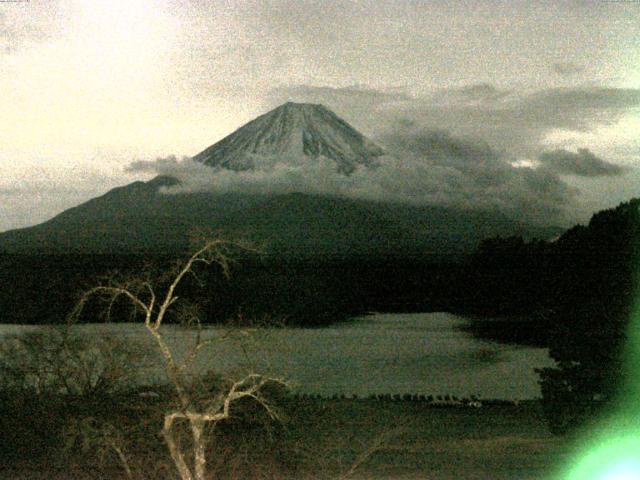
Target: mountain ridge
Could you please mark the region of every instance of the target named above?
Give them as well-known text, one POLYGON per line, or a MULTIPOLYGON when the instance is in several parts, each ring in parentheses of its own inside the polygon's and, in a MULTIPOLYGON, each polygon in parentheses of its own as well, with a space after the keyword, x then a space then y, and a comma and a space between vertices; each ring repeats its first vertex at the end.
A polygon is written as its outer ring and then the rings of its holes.
POLYGON ((488 212, 432 206, 413 206, 299 193, 268 195, 233 193, 222 194, 198 193, 167 195, 158 192, 158 181, 140 182, 121 187, 64 212, 43 224, 0 234, 0 253, 174 253, 188 250, 190 233, 213 228, 229 237, 251 240, 266 246, 265 253, 280 256, 300 256, 335 257, 376 255, 407 257, 425 254, 459 254, 471 252, 482 238, 499 235, 522 235, 528 238, 549 238, 559 233, 560 229, 534 227, 488 212))

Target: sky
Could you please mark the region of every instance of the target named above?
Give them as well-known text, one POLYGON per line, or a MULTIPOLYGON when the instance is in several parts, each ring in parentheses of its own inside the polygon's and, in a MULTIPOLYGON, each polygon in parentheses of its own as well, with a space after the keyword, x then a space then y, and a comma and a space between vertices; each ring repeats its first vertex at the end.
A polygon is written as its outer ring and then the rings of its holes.
POLYGON ((68 208, 132 181, 150 179, 157 171, 131 167, 146 162, 193 156, 260 114, 286 101, 323 103, 398 158, 411 160, 409 174, 396 176, 393 186, 409 193, 430 190, 424 201, 442 201, 499 208, 513 215, 528 211, 530 218, 565 224, 587 221, 592 212, 640 195, 640 1, 463 1, 373 0, 369 1, 35 0, 0 3, 0 231, 41 223, 68 208), (404 189, 403 182, 417 178, 425 179, 404 189))

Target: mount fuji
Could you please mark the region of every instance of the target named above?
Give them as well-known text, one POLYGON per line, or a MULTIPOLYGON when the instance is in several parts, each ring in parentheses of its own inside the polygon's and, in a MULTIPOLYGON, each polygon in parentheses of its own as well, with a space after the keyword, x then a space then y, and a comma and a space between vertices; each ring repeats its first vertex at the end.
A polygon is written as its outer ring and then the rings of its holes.
MULTIPOLYGON (((0 234, 0 253, 175 253, 189 248, 189 238, 194 231, 215 230, 227 237, 240 237, 264 244, 268 253, 290 257, 411 256, 428 254, 457 254, 471 251, 482 238, 499 235, 518 235, 547 238, 558 233, 558 229, 534 227, 493 212, 353 199, 320 194, 235 191, 223 193, 210 191, 166 193, 165 189, 180 183, 178 179, 161 175, 147 182, 138 181, 116 189, 68 210, 41 224, 0 234)), ((286 103, 248 123, 231 134, 193 157, 196 162, 212 169, 240 172, 265 169, 277 162, 297 166, 319 161, 330 162, 341 175, 349 176, 357 169, 374 170, 385 159, 385 151, 324 106, 312 104, 286 103)))
POLYGON ((274 157, 292 163, 298 160, 305 161, 323 156, 335 162, 338 171, 347 174, 351 173, 360 165, 370 167, 376 164, 379 157, 384 156, 384 150, 369 140, 334 113, 322 105, 289 102, 251 121, 233 133, 195 156, 194 160, 213 167, 217 166, 235 170, 245 170, 262 167, 261 162, 274 157))

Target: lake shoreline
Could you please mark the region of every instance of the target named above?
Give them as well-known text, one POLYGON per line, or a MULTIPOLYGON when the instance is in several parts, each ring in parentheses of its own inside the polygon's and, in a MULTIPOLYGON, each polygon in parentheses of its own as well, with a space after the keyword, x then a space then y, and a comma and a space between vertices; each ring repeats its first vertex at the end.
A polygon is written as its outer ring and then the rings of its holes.
MULTIPOLYGON (((327 397, 338 396, 406 395, 443 396, 514 399, 522 400, 540 397, 535 369, 552 365, 545 349, 504 344, 477 338, 467 332, 469 320, 464 317, 440 312, 415 314, 372 314, 322 328, 284 327, 252 330, 249 354, 252 369, 287 379, 298 393, 327 397)), ((151 384, 167 381, 164 372, 159 366, 155 345, 142 324, 109 323, 103 324, 78 324, 75 333, 87 332, 94 337, 106 336, 135 346, 140 354, 137 382, 151 384)), ((221 345, 200 357, 194 366, 194 372, 204 372, 213 366, 221 373, 237 371, 250 367, 232 345, 221 345)), ((171 347, 179 353, 186 349, 196 332, 176 325, 165 325, 171 347)), ((43 327, 14 325, 3 329, 8 335, 18 335, 24 331, 38 332, 43 327)), ((222 330, 217 326, 206 325, 202 330, 203 338, 215 338, 222 330)), ((56 332, 59 326, 52 326, 51 330, 56 332)))

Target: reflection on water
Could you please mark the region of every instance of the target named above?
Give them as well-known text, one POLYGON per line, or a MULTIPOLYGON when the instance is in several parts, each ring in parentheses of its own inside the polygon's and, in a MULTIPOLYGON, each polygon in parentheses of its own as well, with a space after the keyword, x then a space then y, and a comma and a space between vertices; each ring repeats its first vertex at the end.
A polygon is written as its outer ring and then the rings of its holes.
MULTIPOLYGON (((456 328, 466 321, 460 317, 445 313, 419 314, 374 314, 332 327, 308 329, 282 329, 253 332, 241 349, 233 340, 215 344, 212 350, 203 352, 196 365, 197 370, 215 369, 229 372, 236 369, 254 369, 261 372, 268 371, 289 380, 299 391, 326 395, 341 394, 365 396, 370 394, 389 393, 451 394, 461 396, 476 395, 493 398, 531 398, 540 396, 534 369, 552 364, 545 349, 505 345, 476 339, 456 328)), ((101 332, 140 343, 147 356, 138 379, 142 383, 163 381, 162 361, 156 356, 152 340, 142 325, 123 324, 79 325, 80 331, 90 334, 101 332)), ((193 340, 193 332, 168 325, 165 330, 173 348, 182 353, 186 351, 193 340)), ((31 327, 1 325, 0 335, 28 331, 31 327)), ((214 327, 205 329, 204 338, 219 338, 220 329, 214 327)))

